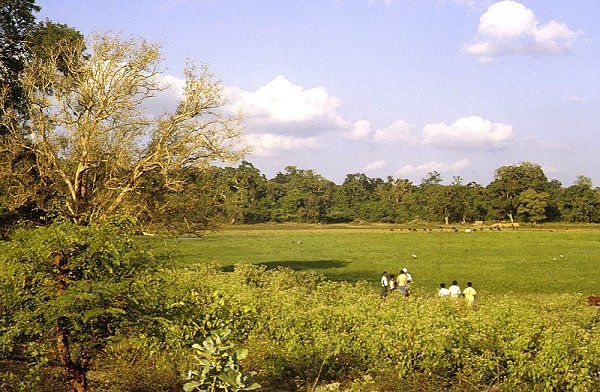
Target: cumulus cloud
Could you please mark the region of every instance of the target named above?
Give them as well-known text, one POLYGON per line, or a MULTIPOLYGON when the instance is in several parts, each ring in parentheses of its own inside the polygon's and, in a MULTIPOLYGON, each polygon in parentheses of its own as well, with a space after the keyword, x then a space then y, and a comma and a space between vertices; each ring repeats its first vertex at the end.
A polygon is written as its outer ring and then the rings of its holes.
POLYGON ((458 119, 450 125, 443 123, 434 123, 426 125, 423 130, 424 143, 450 149, 479 147, 498 148, 504 146, 513 139, 512 132, 512 126, 507 124, 495 123, 477 116, 469 116, 458 119))
POLYGON ((411 129, 413 127, 403 120, 399 120, 394 123, 390 126, 386 128, 382 129, 378 129, 374 134, 373 141, 380 143, 391 144, 399 144, 409 140, 411 129))
MULTIPOLYGON (((246 138, 248 143, 253 149, 252 155, 259 156, 274 156, 281 152, 298 151, 316 147, 319 139, 316 135, 331 132, 341 132, 346 133, 353 126, 340 115, 341 101, 337 98, 330 95, 324 87, 305 88, 289 81, 284 75, 280 75, 254 91, 246 91, 237 87, 226 87, 224 91, 225 98, 228 102, 227 110, 233 113, 240 112, 243 116, 243 123, 247 134, 246 138)), ((357 132, 354 137, 360 139, 360 129, 368 126, 368 122, 358 122, 355 126, 357 132)))
POLYGON ((158 116, 167 113, 171 113, 175 111, 179 102, 183 99, 185 81, 174 76, 170 75, 156 75, 154 80, 162 90, 156 93, 155 96, 144 101, 143 106, 146 114, 152 117, 158 116))
POLYGON ((398 120, 386 128, 378 129, 373 132, 371 128, 371 124, 365 120, 361 120, 354 123, 352 130, 345 134, 347 138, 354 141, 369 141, 381 144, 400 144, 409 140, 413 126, 403 120, 398 120))
POLYGON ((478 57, 481 63, 490 63, 500 56, 518 53, 541 54, 560 54, 571 50, 579 33, 570 29, 563 23, 552 20, 545 24, 540 24, 532 10, 520 3, 512 0, 505 0, 491 5, 485 13, 481 15, 477 35, 472 42, 465 44, 465 52, 478 57))
POLYGON ((441 173, 449 171, 453 172, 461 170, 468 167, 473 163, 468 159, 463 159, 453 162, 447 163, 435 161, 431 161, 418 165, 406 165, 400 168, 396 171, 396 175, 401 178, 421 178, 425 175, 431 172, 436 171, 441 173))
POLYGON ((377 161, 369 162, 365 167, 365 171, 370 172, 378 170, 385 168, 387 164, 385 160, 375 160, 377 161))
POLYGON ((347 137, 352 140, 356 141, 368 139, 371 133, 370 124, 367 120, 361 120, 356 122, 355 122, 353 127, 351 131, 347 137))
POLYGON ((339 113, 340 103, 339 99, 328 94, 325 88, 321 87, 310 88, 306 89, 287 80, 284 75, 279 75, 265 85, 252 92, 245 91, 231 87, 228 91, 228 98, 235 108, 240 109, 246 118, 250 121, 260 121, 280 123, 306 122, 320 120, 326 120, 338 126, 346 125, 345 121, 339 113))
POLYGON ((299 137, 266 133, 262 134, 251 133, 245 135, 246 142, 252 150, 251 154, 256 156, 265 157, 272 157, 283 151, 290 151, 316 148, 318 144, 318 137, 299 137))

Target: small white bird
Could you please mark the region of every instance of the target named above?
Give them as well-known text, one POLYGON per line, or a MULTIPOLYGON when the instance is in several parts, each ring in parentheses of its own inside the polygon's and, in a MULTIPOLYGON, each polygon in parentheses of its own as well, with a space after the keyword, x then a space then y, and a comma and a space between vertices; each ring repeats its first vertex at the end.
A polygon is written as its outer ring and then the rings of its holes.
POLYGON ((418 257, 416 255, 416 254, 413 253, 412 256, 414 258, 418 257))

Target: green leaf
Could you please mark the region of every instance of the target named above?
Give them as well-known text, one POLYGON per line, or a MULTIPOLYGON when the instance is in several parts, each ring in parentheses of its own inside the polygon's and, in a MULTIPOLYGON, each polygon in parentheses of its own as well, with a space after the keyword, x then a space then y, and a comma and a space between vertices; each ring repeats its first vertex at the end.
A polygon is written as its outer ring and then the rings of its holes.
POLYGON ((197 381, 192 381, 185 384, 184 384, 183 388, 185 392, 192 392, 196 390, 201 384, 197 381))
POLYGON ((243 360, 243 359, 247 358, 248 354, 249 353, 247 349, 243 348, 239 349, 238 349, 236 353, 236 356, 238 360, 243 360))

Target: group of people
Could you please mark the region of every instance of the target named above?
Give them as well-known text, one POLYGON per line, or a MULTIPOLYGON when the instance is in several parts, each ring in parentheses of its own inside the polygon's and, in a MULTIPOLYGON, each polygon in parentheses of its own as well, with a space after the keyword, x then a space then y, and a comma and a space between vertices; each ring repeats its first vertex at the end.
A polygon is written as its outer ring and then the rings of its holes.
POLYGON ((462 291, 456 280, 454 280, 449 288, 446 288, 445 283, 441 283, 438 292, 438 296, 443 297, 449 297, 454 299, 458 299, 464 297, 468 305, 473 305, 475 301, 475 297, 477 294, 476 290, 472 286, 472 282, 467 282, 467 287, 462 291))
POLYGON ((384 301, 386 299, 389 293, 398 292, 405 297, 409 297, 409 290, 410 286, 413 282, 412 275, 408 272, 407 268, 403 268, 400 272, 397 277, 393 274, 388 275, 388 271, 384 271, 381 278, 381 297, 384 301))
MULTIPOLYGON (((409 297, 409 289, 413 281, 412 275, 408 272, 407 268, 403 268, 397 277, 393 274, 388 274, 388 272, 384 271, 381 278, 381 291, 380 296, 384 301, 390 293, 398 292, 405 297, 409 297)), ((477 292, 472 286, 472 282, 469 281, 466 288, 462 291, 456 280, 454 280, 449 288, 446 288, 446 283, 441 283, 438 292, 438 297, 447 297, 455 299, 464 298, 469 306, 473 306, 477 292)))

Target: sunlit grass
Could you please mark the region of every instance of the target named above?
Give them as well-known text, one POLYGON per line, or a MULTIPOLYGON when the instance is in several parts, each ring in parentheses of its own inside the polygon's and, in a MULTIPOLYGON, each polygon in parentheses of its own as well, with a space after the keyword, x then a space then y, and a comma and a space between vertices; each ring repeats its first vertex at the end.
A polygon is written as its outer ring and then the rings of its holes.
POLYGON ((227 229, 204 238, 179 240, 177 244, 178 259, 182 264, 212 263, 229 270, 237 263, 265 264, 270 268, 281 266, 325 275, 328 279, 352 281, 366 280, 376 285, 383 270, 396 274, 404 267, 408 267, 415 279, 414 292, 419 293, 434 293, 441 282, 456 280, 463 286, 470 280, 480 292, 501 293, 559 293, 564 292, 590 294, 598 292, 600 279, 600 230, 543 230, 454 232, 424 231, 413 232, 393 230, 386 226, 365 228, 346 226, 290 226, 282 228, 243 228, 227 229))

